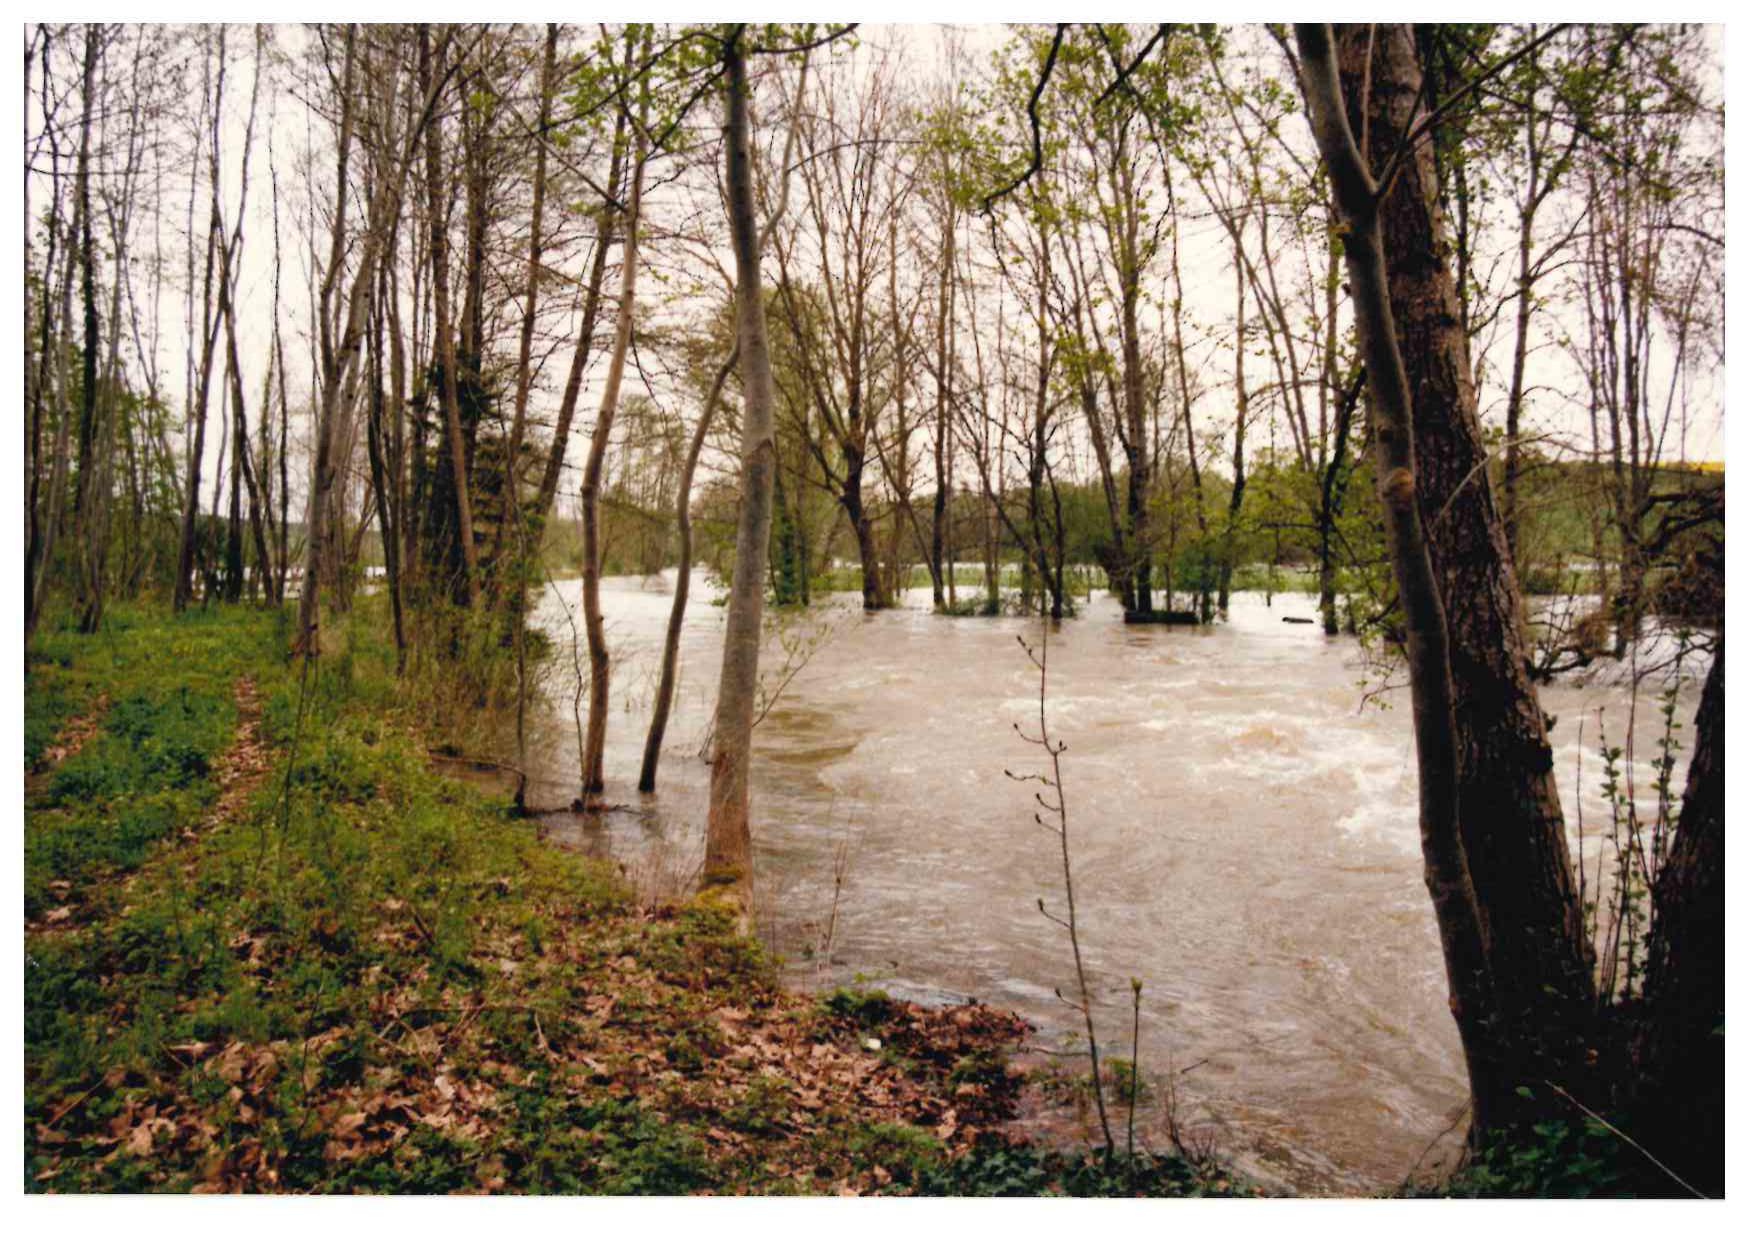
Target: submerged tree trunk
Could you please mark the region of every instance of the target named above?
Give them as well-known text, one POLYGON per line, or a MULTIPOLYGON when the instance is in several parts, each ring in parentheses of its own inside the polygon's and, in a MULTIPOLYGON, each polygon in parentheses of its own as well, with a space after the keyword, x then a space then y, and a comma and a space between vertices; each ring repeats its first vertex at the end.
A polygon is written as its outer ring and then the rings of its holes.
POLYGON ((673 601, 664 641, 660 675, 638 783, 638 792, 650 793, 655 791, 662 744, 677 681, 678 648, 688 599, 693 550, 690 513, 692 485, 698 461, 726 380, 739 360, 738 343, 717 372, 692 437, 677 486, 676 523, 679 545, 677 575, 673 601))
MULTIPOLYGON (((639 119, 625 224, 618 316, 608 370, 583 476, 580 496, 583 534, 582 596, 590 669, 590 696, 582 774, 582 789, 585 799, 604 788, 604 750, 609 702, 610 661, 600 600, 601 554, 599 520, 599 494, 607 449, 615 417, 634 323, 641 198, 647 149, 646 128, 639 119)), ((632 48, 626 47, 628 69, 632 58, 632 48)), ((647 95, 640 111, 647 116, 647 95)))
POLYGON ((744 920, 750 905, 751 873, 748 776, 758 677, 765 572, 771 524, 771 500, 776 459, 773 417, 773 382, 767 340, 749 137, 749 86, 741 41, 746 28, 734 27, 725 36, 727 200, 736 264, 737 327, 743 393, 740 508, 718 697, 703 878, 706 886, 728 889, 744 920))
POLYGON ((1246 343, 1245 332, 1245 273, 1241 249, 1235 240, 1236 312, 1234 359, 1235 417, 1232 484, 1223 534, 1221 562, 1219 572, 1217 607, 1222 616, 1229 610, 1231 582, 1235 567, 1236 536, 1246 485, 1244 447, 1249 405, 1249 395, 1245 380, 1244 360, 1246 343))

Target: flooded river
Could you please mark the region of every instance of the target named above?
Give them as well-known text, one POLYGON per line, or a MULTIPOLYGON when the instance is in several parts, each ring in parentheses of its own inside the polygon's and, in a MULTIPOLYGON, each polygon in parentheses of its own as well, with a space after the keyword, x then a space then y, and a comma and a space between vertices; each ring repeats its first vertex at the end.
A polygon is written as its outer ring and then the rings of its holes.
MULTIPOLYGON (((1413 751, 1405 690, 1362 708, 1365 672, 1355 643, 1282 618, 1313 614, 1303 596, 1238 595, 1229 621, 1204 631, 1123 626, 1117 602, 1101 595, 1049 638, 1049 721, 1061 741, 1082 937, 1105 1051, 1129 1056, 1131 977, 1144 983, 1139 1058, 1145 1079, 1176 1080, 1185 1117, 1216 1136, 1224 1153, 1267 1183, 1301 1192, 1352 1193, 1394 1186, 1461 1111, 1463 1075, 1418 848, 1413 751)), ((1059 1046, 1078 1018, 1053 994, 1074 982, 1065 935, 1038 913, 1038 898, 1060 912, 1061 874, 1057 839, 1032 821, 1034 789, 1003 774, 1037 771, 1042 755, 1014 732, 1036 727, 1038 679, 1015 637, 1038 638, 1038 620, 947 619, 930 614, 927 591, 913 591, 902 608, 865 617, 850 599, 791 623, 765 656, 771 678, 791 651, 813 651, 756 731, 752 789, 761 925, 803 984, 869 983, 898 994, 976 998, 1017 1010, 1040 1027, 1039 1042, 1059 1046)), ((670 595, 636 579, 608 580, 602 596, 616 666, 606 762, 611 813, 597 826, 563 814, 548 821, 568 843, 612 856, 643 881, 684 880, 700 861, 708 769, 698 756, 710 720, 725 612, 699 576, 683 633, 681 681, 656 798, 634 792, 670 595)), ((1575 844, 1581 718, 1586 852, 1594 875, 1596 827, 1607 818, 1596 746, 1599 709, 1615 744, 1626 735, 1630 692, 1601 682, 1543 690, 1575 844)), ((576 792, 571 687, 559 680, 531 801, 563 805, 576 792)), ((540 612, 569 666, 568 602, 580 626, 579 583, 559 582, 540 612)), ((1638 785, 1651 797, 1655 693, 1640 691, 1638 785)), ((1678 718, 1689 727, 1700 681, 1688 676, 1678 718)))

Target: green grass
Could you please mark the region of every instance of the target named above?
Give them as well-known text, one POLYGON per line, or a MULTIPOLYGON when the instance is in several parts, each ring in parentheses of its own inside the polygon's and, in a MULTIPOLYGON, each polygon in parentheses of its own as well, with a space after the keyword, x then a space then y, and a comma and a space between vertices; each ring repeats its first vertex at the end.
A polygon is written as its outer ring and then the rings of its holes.
POLYGON ((1520 1137, 1491 1143, 1465 1162, 1453 1176, 1439 1182, 1410 1188, 1404 1195, 1470 1198, 1615 1198, 1643 1193, 1653 1196, 1671 1196, 1676 1190, 1669 1181, 1658 1179, 1642 1158, 1627 1149, 1603 1126, 1587 1118, 1580 1125, 1561 1122, 1540 1123, 1520 1137))
POLYGON ((978 1197, 1044 1196, 1056 1197, 1251 1197, 1259 1195, 1257 1188, 1220 1167, 1193 1163, 1177 1156, 1148 1153, 1104 1155, 1097 1151, 1045 1149, 1025 1144, 1010 1144, 991 1139, 980 1142, 969 1153, 950 1161, 936 1161, 923 1165, 916 1174, 916 1190, 926 1194, 978 1197))
POLYGON ((86 638, 51 625, 29 653, 25 710, 44 752, 64 725, 105 696, 111 705, 82 751, 34 777, 26 811, 25 1180, 33 1191, 565 1192, 600 1193, 915 1191, 951 1151, 933 1132, 950 1112, 987 1126, 1012 1100, 996 1047, 1022 1032, 1013 1019, 978 1008, 964 1021, 899 1003, 842 1016, 778 987, 773 962, 714 908, 636 909, 609 865, 548 846, 506 803, 429 770, 419 682, 398 680, 370 600, 353 617, 330 620, 328 649, 306 681, 284 659, 286 625, 279 615, 234 607, 177 618, 146 608, 117 608, 104 634, 86 638), (254 781, 220 787, 240 723, 234 688, 244 674, 256 684, 263 761, 254 781), (865 1051, 863 1017, 904 1053, 891 1059, 865 1051))
POLYGON ((139 866, 151 845, 180 827, 195 824, 216 796, 210 766, 229 741, 235 722, 233 683, 245 669, 262 669, 270 677, 282 630, 275 617, 254 611, 192 612, 178 619, 155 618, 137 608, 116 607, 99 637, 83 638, 66 627, 53 627, 32 646, 26 661, 26 766, 34 764, 78 709, 88 709, 101 697, 109 701, 95 732, 79 751, 42 776, 28 798, 29 822, 25 844, 26 916, 35 918, 76 891, 102 900, 110 878, 139 866))
MULTIPOLYGON (((66 1190, 186 1189, 203 1182, 323 1190, 436 1191, 475 1184, 471 1167, 485 1146, 462 1127, 408 1126, 389 1157, 328 1157, 336 1105, 390 1097, 403 1059, 376 1034, 386 1022, 421 1030, 456 1004, 549 1003, 561 1013, 565 990, 548 979, 525 985, 505 966, 537 944, 564 937, 560 922, 622 911, 625 893, 601 866, 539 844, 532 824, 509 819, 503 805, 429 774, 417 736, 368 703, 385 700, 386 653, 367 644, 324 661, 310 682, 297 754, 290 753, 301 685, 283 665, 283 624, 272 614, 233 609, 176 619, 125 612, 97 639, 53 631, 33 650, 26 697, 44 732, 81 695, 108 693, 112 703, 96 736, 45 778, 27 809, 27 916, 65 897, 77 905, 72 927, 28 935, 25 988, 27 1178, 34 1186, 66 1190), (247 670, 261 687, 262 731, 277 758, 241 812, 184 843, 215 799, 214 764, 237 726, 232 684, 247 670)), ((628 1103, 587 1115, 592 1140, 624 1148, 591 1172, 602 1191, 671 1191, 701 1182, 674 1130, 628 1103)), ((530 1040, 529 1016, 475 1019, 487 1046, 530 1040)), ((510 1124, 499 1153, 535 1137, 510 1124)))

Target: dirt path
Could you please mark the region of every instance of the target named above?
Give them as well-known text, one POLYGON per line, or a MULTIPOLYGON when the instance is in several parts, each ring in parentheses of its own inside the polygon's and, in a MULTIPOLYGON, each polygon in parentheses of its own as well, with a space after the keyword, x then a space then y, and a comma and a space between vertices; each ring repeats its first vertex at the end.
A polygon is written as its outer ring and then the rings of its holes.
MULTIPOLYGON (((212 777, 220 795, 199 823, 189 824, 159 844, 155 857, 148 858, 143 869, 163 860, 165 854, 199 838, 201 832, 223 823, 240 812, 268 773, 271 752, 260 736, 261 705, 255 682, 245 675, 236 681, 233 692, 238 711, 237 726, 231 742, 213 764, 212 777)), ((95 904, 70 881, 58 878, 47 885, 63 903, 24 925, 27 933, 34 935, 71 933, 87 926, 95 904)), ((97 731, 109 701, 103 696, 88 713, 68 724, 52 749, 53 761, 30 778, 39 781, 47 778, 59 763, 76 753, 97 731)), ((119 884, 124 893, 131 887, 140 871, 132 871, 119 884)), ((87 890, 95 890, 103 880, 85 883, 87 890)))
POLYGON ((238 712, 237 727, 231 743, 213 766, 213 780, 219 790, 219 797, 198 827, 185 827, 179 837, 183 842, 195 840, 201 831, 223 823, 236 815, 265 778, 271 761, 269 749, 260 736, 261 705, 256 685, 250 676, 237 679, 233 692, 238 712))
POLYGON ((26 771, 25 790, 27 799, 36 794, 61 764, 78 753, 99 730, 110 705, 108 694, 100 694, 88 711, 66 722, 54 742, 42 751, 34 767, 26 771))

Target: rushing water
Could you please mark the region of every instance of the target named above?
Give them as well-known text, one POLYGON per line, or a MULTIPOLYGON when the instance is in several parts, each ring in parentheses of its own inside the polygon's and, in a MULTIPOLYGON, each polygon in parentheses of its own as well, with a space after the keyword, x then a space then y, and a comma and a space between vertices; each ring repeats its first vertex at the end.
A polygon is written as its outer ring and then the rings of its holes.
MULTIPOLYGON (((1363 1192, 1395 1184, 1462 1109, 1463 1072, 1418 851, 1413 753, 1405 691, 1361 703, 1369 687, 1355 643, 1282 618, 1313 614, 1303 596, 1238 595, 1228 621, 1205 630, 1123 626, 1116 602, 1101 595, 1049 636, 1049 727, 1061 741, 1079 920, 1105 1050, 1129 1055, 1132 977, 1144 982, 1139 1056, 1144 1076, 1175 1078, 1185 1111, 1254 1175, 1301 1192, 1363 1192)), ((764 929, 805 981, 833 984, 862 979, 897 993, 975 997, 1022 1012, 1051 1040, 1079 1022, 1054 992, 1071 993, 1072 965, 1064 935, 1036 906, 1062 912, 1059 843, 1033 821, 1035 785, 1008 777, 1038 771, 1044 755, 1015 732, 1036 733, 1039 677, 1015 638, 1039 639, 1038 620, 937 618, 914 590, 905 607, 866 617, 846 598, 786 625, 766 648, 767 680, 812 651, 756 730, 752 788, 757 897, 764 929)), ((699 576, 683 633, 680 684, 656 797, 634 792, 670 595, 629 578, 605 582, 602 599, 615 666, 606 762, 611 813, 598 821, 557 814, 548 823, 568 842, 610 855, 646 882, 684 880, 700 860, 708 769, 698 756, 711 715, 725 613, 699 576)), ((1596 748, 1599 709, 1614 744, 1625 737, 1632 696, 1619 680, 1543 690, 1574 846, 1580 752, 1589 866, 1594 883, 1597 828, 1608 816, 1596 748)), ((575 793, 574 680, 556 682, 532 800, 563 805, 575 793)), ((540 616, 570 666, 566 603, 580 617, 578 582, 549 591, 540 616)), ((1640 690, 1637 782, 1641 800, 1651 797, 1655 694, 1640 690)), ((1701 668, 1689 668, 1678 718, 1691 721, 1701 668)))

